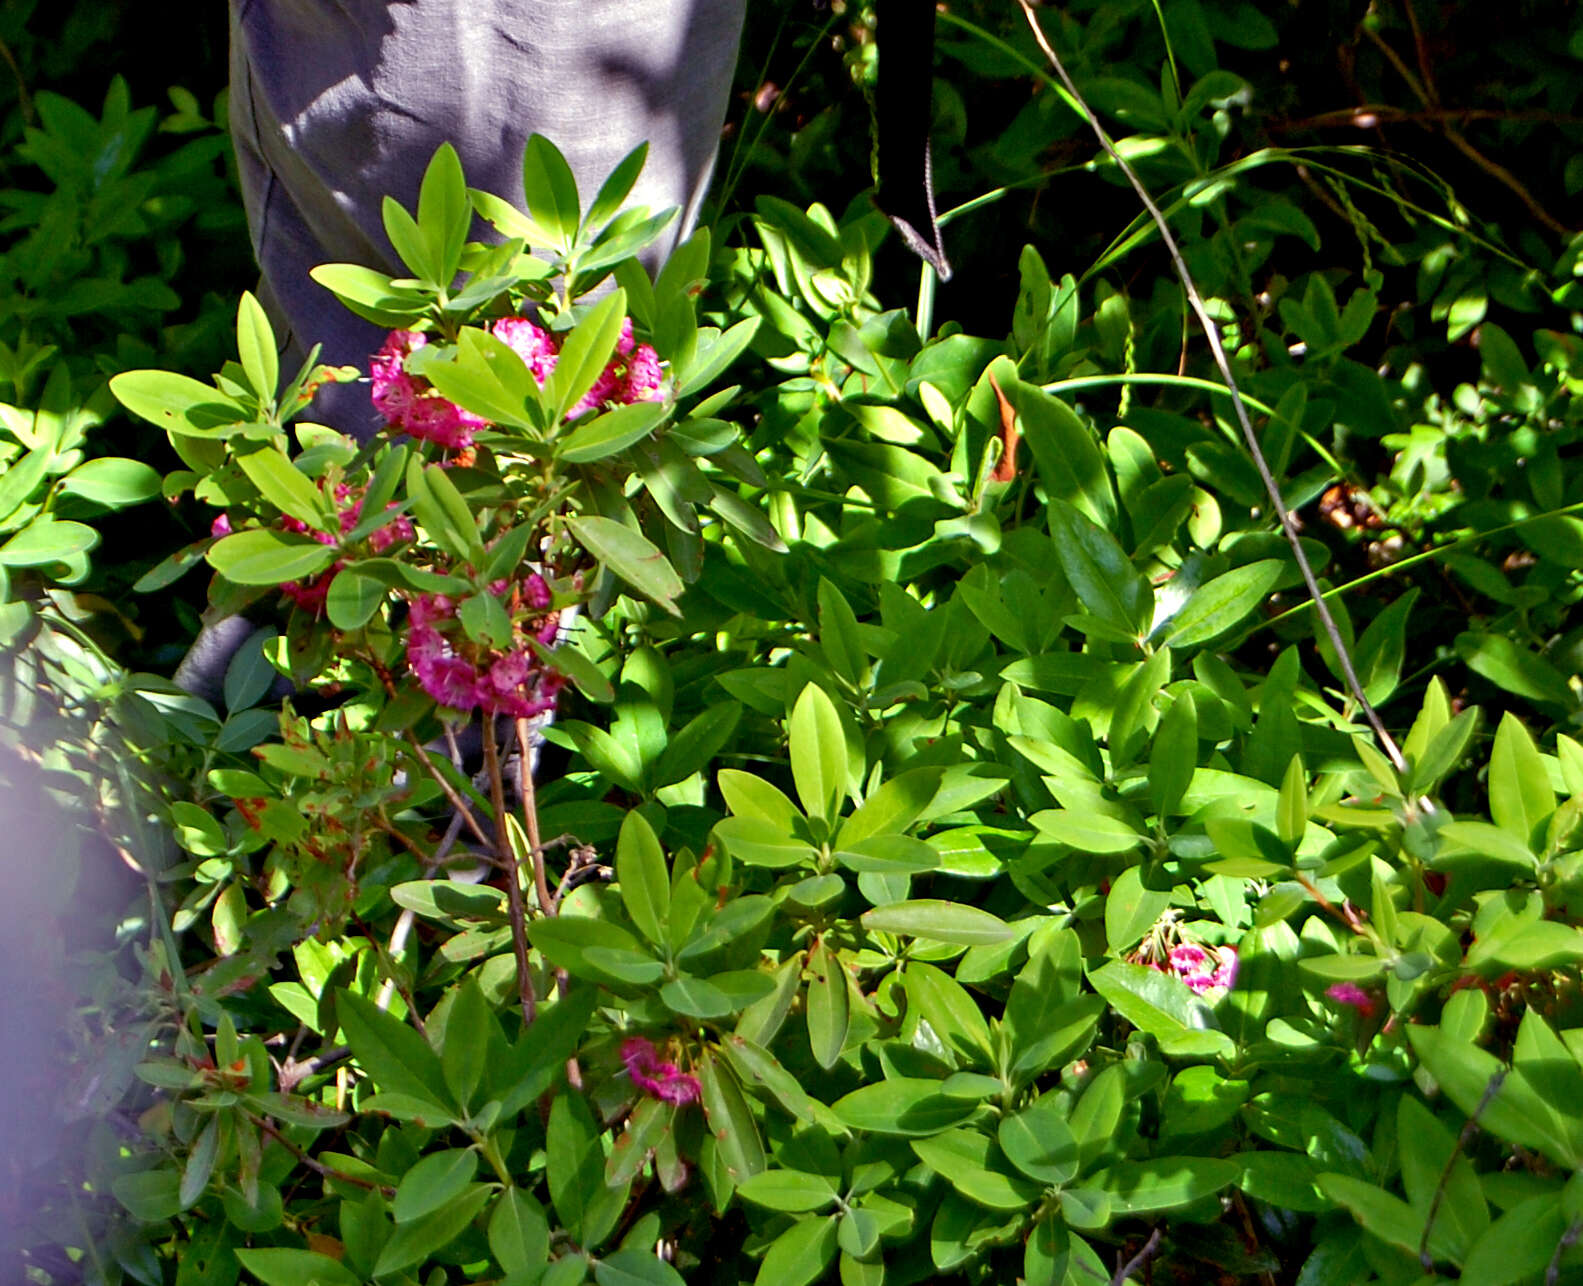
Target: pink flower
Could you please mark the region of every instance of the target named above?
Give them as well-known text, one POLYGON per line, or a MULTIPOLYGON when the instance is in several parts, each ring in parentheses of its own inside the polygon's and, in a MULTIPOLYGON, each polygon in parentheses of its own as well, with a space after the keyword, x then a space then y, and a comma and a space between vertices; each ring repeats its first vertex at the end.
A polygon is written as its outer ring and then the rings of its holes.
MULTIPOLYGON (((462 636, 453 640, 444 627, 456 614, 456 604, 441 595, 419 595, 411 601, 407 647, 409 668, 429 695, 446 706, 527 719, 554 709, 564 677, 544 665, 526 644, 497 651, 483 648, 462 636)), ((528 611, 543 611, 551 601, 547 584, 534 572, 513 600, 511 581, 502 579, 489 587, 496 596, 527 605, 528 611)), ((547 613, 541 620, 519 626, 547 645, 558 633, 558 613, 547 613)))
POLYGON ((574 419, 590 410, 601 408, 605 403, 622 399, 625 381, 615 358, 604 369, 591 387, 567 413, 567 419, 574 419))
POLYGON ((1238 957, 1234 947, 1224 946, 1211 950, 1194 943, 1182 943, 1173 948, 1168 956, 1169 972, 1173 972, 1196 994, 1202 995, 1214 990, 1228 990, 1234 985, 1238 968, 1238 957))
POLYGON ((558 356, 558 348, 553 336, 546 330, 527 318, 509 316, 494 323, 492 333, 503 341, 521 357, 541 387, 555 367, 558 356))
POLYGON ((390 425, 401 429, 413 437, 434 442, 449 449, 462 449, 471 445, 474 433, 487 425, 486 421, 441 397, 426 381, 409 373, 405 363, 410 354, 428 343, 425 334, 409 331, 391 331, 380 351, 371 358, 372 402, 390 425))
POLYGON ((654 400, 659 396, 663 379, 657 352, 647 344, 638 346, 629 358, 622 400, 628 404, 654 400))
POLYGON ((621 1045, 621 1058, 634 1085, 645 1094, 678 1107, 698 1101, 702 1087, 696 1077, 682 1072, 671 1062, 661 1061, 653 1043, 642 1037, 630 1037, 621 1045))
POLYGON ((234 532, 227 513, 221 512, 213 521, 211 525, 211 537, 224 537, 234 532))
POLYGON ((1375 998, 1357 984, 1350 982, 1339 982, 1328 988, 1325 993, 1328 998, 1342 1005, 1356 1008, 1364 1018, 1372 1016, 1377 1007, 1375 998))

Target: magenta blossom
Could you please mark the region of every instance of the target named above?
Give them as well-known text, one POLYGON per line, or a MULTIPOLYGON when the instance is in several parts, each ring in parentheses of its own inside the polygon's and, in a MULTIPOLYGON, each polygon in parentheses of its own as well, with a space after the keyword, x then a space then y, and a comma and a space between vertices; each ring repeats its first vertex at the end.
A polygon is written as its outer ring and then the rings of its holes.
POLYGON ((1364 1017, 1372 1016, 1377 1005, 1373 996, 1355 983, 1349 982, 1339 982, 1326 989, 1326 996, 1339 1004, 1355 1008, 1364 1017))
POLYGON ((1235 983, 1239 962, 1236 949, 1228 945, 1210 949, 1194 943, 1181 943, 1171 949, 1164 972, 1174 973, 1196 994, 1201 995, 1217 990, 1229 990, 1235 983))
POLYGON ((527 719, 553 709, 565 678, 540 662, 528 639, 550 647, 559 634, 559 614, 547 610, 552 599, 548 586, 537 573, 529 573, 521 582, 499 581, 489 587, 489 592, 507 601, 508 613, 515 618, 524 614, 538 618, 514 623, 516 646, 503 650, 490 650, 470 642, 455 621, 458 605, 443 595, 419 595, 411 601, 407 646, 409 667, 425 691, 441 704, 461 710, 480 709, 487 713, 527 719))
POLYGON ((701 1091, 700 1083, 695 1076, 680 1071, 673 1063, 661 1060, 654 1044, 644 1037, 630 1037, 621 1045, 621 1058, 635 1087, 645 1094, 680 1107, 698 1101, 701 1091))
MULTIPOLYGON (((471 446, 474 434, 488 422, 441 397, 426 380, 407 371, 407 361, 411 354, 428 343, 428 337, 418 331, 391 331, 380 351, 371 358, 372 401, 389 425, 413 436, 457 451, 471 446)), ((590 388, 568 412, 568 420, 609 405, 624 405, 659 399, 663 389, 663 373, 658 355, 650 345, 635 343, 631 318, 625 318, 612 358, 590 388)), ((541 387, 555 369, 559 355, 558 337, 528 318, 513 316, 494 321, 490 332, 519 355, 541 387)))
MULTIPOLYGON (((361 520, 362 495, 345 484, 339 484, 335 489, 340 537, 325 531, 310 528, 300 520, 286 514, 278 523, 285 531, 308 535, 318 543, 333 546, 355 529, 361 520)), ((280 592, 300 608, 317 616, 324 610, 330 585, 346 561, 339 558, 325 571, 300 581, 288 581, 280 585, 280 592)), ((412 523, 405 515, 399 515, 368 535, 367 542, 375 554, 382 553, 397 543, 414 540, 416 532, 412 523)), ((215 525, 217 535, 219 523, 226 517, 222 514, 215 525)), ((399 507, 391 502, 386 510, 399 507)))
POLYGON ((380 351, 371 358, 372 402, 391 427, 399 428, 415 438, 434 442, 447 449, 464 449, 471 445, 476 431, 486 426, 486 421, 440 396, 427 381, 408 372, 406 362, 411 353, 428 344, 427 335, 412 331, 391 331, 380 351))

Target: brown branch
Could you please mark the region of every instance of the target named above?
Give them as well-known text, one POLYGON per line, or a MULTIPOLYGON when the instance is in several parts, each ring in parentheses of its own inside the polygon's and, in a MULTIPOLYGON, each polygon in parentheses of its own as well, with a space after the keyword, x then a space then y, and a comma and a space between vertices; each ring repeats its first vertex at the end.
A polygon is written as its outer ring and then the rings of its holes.
POLYGON ((1124 1286, 1131 1275, 1148 1264, 1158 1252, 1163 1236, 1163 1226, 1156 1225, 1147 1241, 1139 1252, 1123 1265, 1118 1267, 1109 1286, 1124 1286))
POLYGON ((492 843, 473 815, 472 807, 436 767, 410 728, 405 734, 417 758, 440 787, 452 805, 462 817, 480 843, 487 849, 492 848, 492 843))
POLYGON ((524 829, 529 843, 536 894, 542 915, 555 915, 555 906, 549 890, 536 803, 536 795, 533 777, 532 732, 527 719, 519 718, 514 722, 518 747, 518 783, 523 809, 524 829))
MULTIPOLYGON (((1481 152, 1445 119, 1437 121, 1445 138, 1475 164, 1513 193, 1537 221, 1557 236, 1569 236, 1572 231, 1544 208, 1521 181, 1510 171, 1481 152)), ((1423 80, 1416 76, 1390 44, 1376 31, 1365 25, 1360 28, 1391 64, 1424 107, 1432 110, 1439 107, 1438 97, 1427 63, 1427 54, 1420 49, 1420 59, 1426 75, 1423 80)), ((1415 36, 1421 44, 1416 18, 1409 0, 1404 0, 1415 36)))
POLYGON ((534 990, 526 929, 519 865, 508 831, 508 816, 504 798, 504 786, 494 720, 486 716, 483 729, 483 745, 493 811, 497 860, 506 873, 509 921, 516 964, 519 1001, 525 1027, 531 1027, 536 1018, 537 1000, 534 990))
POLYGON ((262 1131, 268 1134, 294 1155, 298 1161, 323 1177, 345 1182, 367 1190, 376 1190, 389 1199, 395 1195, 395 1189, 333 1168, 311 1156, 299 1145, 285 1136, 282 1132, 266 1119, 244 1112, 244 1117, 262 1131))

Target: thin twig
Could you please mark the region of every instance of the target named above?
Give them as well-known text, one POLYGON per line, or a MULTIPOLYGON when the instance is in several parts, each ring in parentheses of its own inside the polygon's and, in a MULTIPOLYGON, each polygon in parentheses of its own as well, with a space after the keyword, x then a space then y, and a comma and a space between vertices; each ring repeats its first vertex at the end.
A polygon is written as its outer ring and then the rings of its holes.
POLYGON ((36 123, 36 115, 32 99, 28 89, 24 75, 19 63, 8 43, 0 38, 0 56, 13 73, 16 83, 19 107, 26 125, 31 126, 36 123))
POLYGON ((1480 1117, 1500 1090, 1507 1075, 1507 1069, 1501 1067, 1490 1079, 1473 1114, 1462 1128, 1445 1163, 1427 1214, 1419 1248, 1419 1260, 1425 1272, 1434 1272, 1434 1264, 1428 1248, 1434 1224, 1448 1187, 1455 1162, 1463 1153, 1477 1131, 1480 1117))
POLYGON ((367 1190, 377 1190, 387 1197, 394 1197, 395 1189, 333 1168, 311 1156, 302 1147, 291 1140, 266 1119, 244 1112, 245 1117, 258 1128, 272 1137, 289 1151, 303 1164, 323 1177, 345 1182, 367 1190))
POLYGON ((1583 1233, 1583 1220, 1573 1220, 1560 1239, 1547 1267, 1544 1280, 1545 1286, 1557 1286, 1560 1278, 1561 1259, 1566 1251, 1575 1244, 1583 1233))
MULTIPOLYGON (((431 878, 435 870, 446 861, 459 835, 464 816, 462 812, 453 809, 452 818, 442 839, 432 855, 419 854, 423 863, 421 879, 431 878)), ((404 908, 393 929, 386 951, 387 956, 392 962, 404 949, 415 922, 415 912, 410 908, 404 908)), ((383 1011, 388 1008, 395 986, 394 967, 376 999, 376 1006, 383 1011)))
MULTIPOLYGON (((1554 234, 1569 236, 1572 230, 1551 215, 1513 173, 1481 152, 1444 117, 1437 121, 1445 138, 1475 164, 1517 196, 1532 216, 1554 234)), ((1424 107, 1434 109, 1439 108, 1439 100, 1416 17, 1409 0, 1404 0, 1418 49, 1422 78, 1415 75, 1393 48, 1379 33, 1365 25, 1362 30, 1392 65, 1424 107)))
POLYGON ((306 1079, 325 1071, 350 1057, 352 1052, 348 1045, 340 1045, 326 1051, 303 1063, 298 1063, 294 1057, 288 1057, 279 1067, 279 1087, 282 1093, 290 1093, 306 1079))
POLYGON ((1079 91, 1045 36, 1029 0, 1017 0, 1038 44, 1076 103, 1106 153, 1120 168, 1156 225, 1191 306, 1205 334, 1214 362, 1231 398, 1241 431, 1282 530, 1293 552, 1317 615, 1338 656, 1348 688, 1396 770, 1406 772, 1406 760, 1364 692, 1348 649, 1333 619, 1300 539, 1298 531, 1264 455, 1214 321, 1209 314, 1167 220, 1130 163, 1122 155, 1079 91))
POLYGON ((519 865, 508 831, 500 757, 493 720, 486 718, 483 738, 485 762, 495 820, 497 858, 506 875, 509 920, 516 964, 519 1000, 525 1027, 531 1027, 536 1018, 537 1000, 534 990, 526 929, 519 865))
POLYGON ((533 777, 532 732, 528 719, 520 718, 514 722, 519 753, 518 761, 519 791, 522 801, 524 828, 530 848, 536 894, 542 914, 548 916, 556 914, 554 899, 550 895, 536 803, 536 795, 533 777))
POLYGON ((1110 1286, 1124 1286, 1130 1276, 1150 1262, 1158 1251, 1163 1235, 1163 1225, 1156 1225, 1146 1243, 1133 1258, 1117 1269, 1111 1280, 1110 1286))
POLYGON ((461 815, 480 843, 488 850, 493 844, 473 814, 472 807, 436 767, 410 728, 405 735, 418 759, 440 787, 453 807, 461 815))

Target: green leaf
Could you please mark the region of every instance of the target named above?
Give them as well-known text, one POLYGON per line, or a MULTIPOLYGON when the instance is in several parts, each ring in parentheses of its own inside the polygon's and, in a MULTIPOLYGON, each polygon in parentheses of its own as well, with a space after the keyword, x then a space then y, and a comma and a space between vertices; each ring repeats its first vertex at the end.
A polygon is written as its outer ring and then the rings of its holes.
POLYGON ((777 825, 749 816, 728 818, 716 825, 715 833, 732 857, 745 864, 775 869, 814 863, 819 857, 819 850, 777 825))
POLYGON ((69 570, 75 561, 99 544, 99 533, 93 528, 81 523, 40 517, 35 519, 0 548, 0 567, 48 567, 55 564, 65 564, 69 570))
POLYGON ((1124 821, 1104 813, 1063 809, 1038 811, 1029 819, 1043 836, 1082 852, 1097 854, 1116 854, 1128 852, 1142 844, 1144 838, 1124 821))
POLYGON ((824 1209, 836 1200, 838 1192, 834 1181, 823 1175, 809 1174, 787 1169, 774 1169, 761 1172, 738 1185, 738 1192, 744 1199, 767 1209, 789 1213, 804 1213, 824 1209))
POLYGON ((1148 767, 1150 799, 1158 816, 1175 816, 1197 766, 1198 744, 1198 721, 1196 704, 1190 691, 1184 688, 1177 691, 1171 705, 1162 717, 1151 746, 1148 767))
POLYGON ((511 1188, 502 1193, 490 1218, 488 1229, 488 1242, 496 1260, 508 1275, 528 1275, 542 1269, 547 1261, 550 1239, 548 1218, 541 1204, 530 1194, 519 1188, 511 1188))
POLYGON ((871 909, 859 918, 865 929, 966 946, 993 944, 1006 941, 1015 936, 1015 931, 997 916, 973 906, 937 899, 918 899, 895 902, 871 909))
POLYGON ((594 1262, 594 1275, 597 1286, 685 1286, 685 1280, 675 1268, 647 1251, 635 1249, 623 1249, 594 1262))
POLYGON ((434 269, 436 284, 448 289, 458 272, 472 217, 462 165, 455 147, 447 141, 436 150, 425 171, 420 188, 417 215, 417 227, 428 248, 428 258, 434 269))
POLYGON ((822 1276, 837 1253, 837 1222, 834 1217, 826 1216, 800 1220, 780 1234, 769 1246, 754 1282, 754 1286, 807 1286, 822 1276))
POLYGON ((806 1017, 811 1049, 816 1062, 823 1068, 832 1068, 839 1059, 846 1040, 850 1019, 850 1000, 845 971, 839 959, 826 943, 820 941, 809 954, 806 1017))
POLYGON ((234 1253, 244 1269, 267 1286, 361 1286, 361 1279, 338 1261, 327 1256, 306 1250, 289 1248, 267 1248, 249 1249, 237 1248, 234 1253))
POLYGON ((142 461, 118 457, 103 457, 87 461, 71 471, 60 483, 60 491, 109 508, 118 508, 141 503, 159 496, 161 491, 161 476, 158 471, 142 461))
POLYGON ((570 249, 580 223, 579 200, 575 178, 564 157, 551 141, 536 133, 528 138, 523 157, 523 185, 528 213, 536 226, 553 239, 551 248, 565 252, 570 249))
POLYGON ((883 1135, 920 1137, 931 1135, 957 1124, 975 1112, 979 1105, 977 1099, 952 1096, 941 1092, 941 1082, 930 1079, 898 1077, 866 1085, 837 1100, 831 1107, 837 1118, 850 1128, 883 1135))
POLYGON ((463 1193, 477 1172, 478 1154, 470 1149, 454 1149, 425 1155, 406 1172, 396 1190, 392 1211, 397 1224, 407 1223, 427 1215, 447 1204, 463 1193))
POLYGON ((585 227, 592 230, 599 229, 619 212, 630 194, 645 164, 648 151, 648 142, 643 142, 627 154, 603 182, 588 212, 585 227))
MULTIPOLYGON (((335 560, 336 551, 307 537, 268 529, 251 529, 224 537, 208 550, 205 558, 217 571, 236 584, 270 586, 293 580, 300 580, 323 571, 335 560)), ((0 562, 4 562, 4 550, 0 548, 0 562)))
POLYGON ((1120 1162, 1096 1173, 1091 1181, 1110 1196, 1113 1213, 1120 1215, 1137 1215, 1184 1208, 1237 1182, 1240 1171, 1238 1164, 1232 1160, 1206 1157, 1179 1157, 1156 1157, 1145 1160, 1120 1162))
POLYGON ((654 768, 653 779, 656 789, 682 781, 703 770, 730 740, 740 720, 742 707, 739 703, 728 701, 709 706, 671 737, 654 768))
POLYGON ((571 409, 592 387, 611 359, 621 332, 625 314, 625 292, 618 288, 592 306, 582 320, 564 339, 556 365, 544 387, 545 402, 554 421, 562 420, 571 409))
POLYGON ((648 401, 618 407, 597 416, 556 441, 555 458, 569 464, 585 464, 605 459, 651 436, 656 428, 669 414, 670 408, 666 403, 648 401))
POLYGON ((1284 564, 1279 560, 1267 558, 1230 571, 1209 581, 1193 592, 1177 612, 1159 626, 1156 632, 1165 631, 1163 645, 1174 648, 1196 647, 1224 633, 1238 624, 1264 600, 1280 577, 1284 564))
POLYGON ((1113 527, 1116 515, 1115 497, 1096 434, 1067 403, 1033 385, 1014 380, 1000 382, 1003 391, 1015 407, 1025 437, 1032 452, 1041 483, 1050 499, 1074 506, 1101 528, 1113 527))
POLYGON ((477 1185, 441 1208, 411 1223, 399 1224, 388 1242, 384 1246, 374 1267, 374 1276, 383 1276, 396 1273, 421 1263, 461 1235, 490 1198, 492 1190, 484 1185, 477 1185))
POLYGON ((356 993, 344 990, 337 993, 336 1015, 359 1066, 384 1089, 433 1103, 439 1116, 449 1116, 448 1097, 440 1058, 419 1033, 356 993))
POLYGON ((836 586, 821 576, 817 591, 820 646, 828 663, 835 674, 853 686, 860 684, 867 669, 867 657, 858 632, 858 623, 851 607, 836 586))
POLYGON ((1076 1175, 1079 1164, 1077 1142, 1066 1121, 1068 1106, 1055 1093, 1046 1093, 1022 1112, 1002 1118, 997 1128, 997 1137, 1003 1153, 1026 1176, 1046 1186, 1064 1185, 1076 1175))
POLYGON ((752 1111, 729 1067, 720 1061, 713 1051, 704 1052, 695 1067, 702 1090, 702 1102, 707 1121, 732 1182, 741 1182, 764 1170, 766 1162, 762 1143, 752 1111))
POLYGON ((1462 1266, 1462 1280, 1486 1286, 1509 1286, 1524 1281, 1538 1280, 1551 1263, 1568 1227, 1567 1215, 1554 1195, 1546 1192, 1521 1202, 1490 1224, 1470 1247, 1462 1266))
POLYGON ((722 1019, 742 1006, 735 1003, 733 997, 709 980, 682 973, 664 984, 659 993, 661 1001, 675 1013, 699 1020, 722 1019))
POLYGON ((976 1130, 957 1127, 930 1137, 915 1139, 910 1146, 920 1159, 962 1195, 977 1204, 996 1210, 1023 1210, 1036 1205, 1040 1189, 1021 1175, 1010 1172, 998 1146, 990 1138, 976 1130))
POLYGON ((493 1042, 490 1037, 499 1037, 498 1027, 476 978, 468 978, 456 988, 445 1024, 445 1038, 441 1059, 445 1082, 459 1106, 466 1111, 481 1080, 493 1042))
POLYGON ((1089 613, 1127 637, 1141 637, 1146 632, 1153 607, 1153 593, 1114 538, 1065 501, 1055 499, 1048 508, 1048 520, 1055 551, 1067 579, 1089 613))
POLYGON ((638 811, 627 812, 620 831, 615 865, 620 894, 628 914, 641 933, 654 945, 663 946, 667 939, 666 931, 670 907, 670 877, 659 841, 647 819, 638 811))
POLYGON ((1088 975, 1093 986, 1123 1018, 1141 1030, 1155 1036, 1165 1053, 1180 1056, 1228 1056, 1235 1047, 1228 1035, 1212 1028, 1212 1010, 1177 978, 1140 965, 1113 960, 1088 975))
POLYGON ((1110 891, 1106 896, 1104 920, 1107 946, 1112 955, 1121 956, 1139 942, 1154 925, 1166 908, 1171 904, 1172 896, 1169 890, 1160 891, 1144 888, 1142 881, 1142 868, 1133 865, 1120 873, 1112 883, 1110 891))
POLYGON ((126 372, 111 378, 110 390, 127 410, 168 433, 211 438, 215 429, 240 423, 249 418, 242 408, 211 386, 186 376, 164 371, 148 370, 126 372))
POLYGON ((1277 835, 1287 844, 1295 847, 1303 837, 1307 827, 1308 809, 1307 782, 1301 755, 1294 755, 1287 768, 1280 791, 1276 811, 1277 835))
POLYGON ((219 1118, 211 1115, 191 1145, 181 1177, 178 1195, 181 1206, 185 1209, 196 1203, 206 1190, 216 1162, 219 1142, 219 1118))
POLYGON ((801 803, 809 815, 833 822, 838 815, 847 789, 849 768, 844 730, 834 703, 819 685, 810 683, 803 689, 794 706, 788 722, 789 752, 794 783, 801 803))
POLYGON ((326 613, 331 624, 341 631, 351 632, 363 628, 376 614, 386 599, 388 591, 384 584, 370 577, 362 575, 350 567, 338 573, 331 584, 326 597, 326 613))
POLYGON ((238 350, 243 370, 262 403, 273 402, 279 380, 278 351, 271 326, 260 303, 251 292, 243 292, 237 313, 236 328, 238 350))
POLYGON ((1565 677, 1557 667, 1536 652, 1521 646, 1505 635, 1470 631, 1457 636, 1453 644, 1458 656, 1476 673, 1507 692, 1538 703, 1571 711, 1578 705, 1565 677))
POLYGON ((660 550, 640 534, 611 519, 595 515, 567 517, 566 522, 574 537, 601 563, 674 616, 680 615, 673 601, 684 589, 682 581, 660 550))
POLYGON ((1489 799, 1491 815, 1496 824, 1519 840, 1525 846, 1532 845, 1555 808, 1555 795, 1543 762, 1527 729, 1513 713, 1507 712, 1503 716, 1495 737, 1489 768, 1489 799))
POLYGON ((237 462, 243 472, 270 504, 313 529, 339 535, 339 530, 320 491, 278 448, 266 447, 238 457, 237 462))

